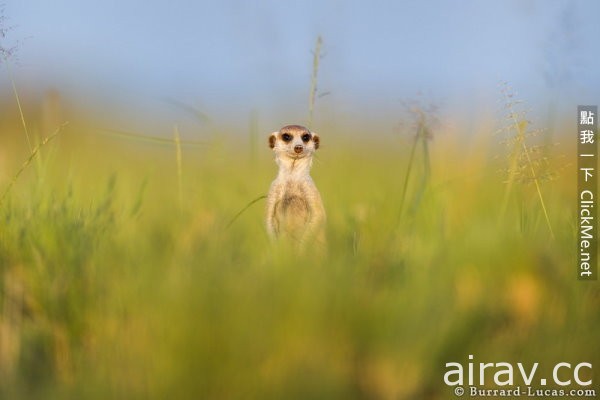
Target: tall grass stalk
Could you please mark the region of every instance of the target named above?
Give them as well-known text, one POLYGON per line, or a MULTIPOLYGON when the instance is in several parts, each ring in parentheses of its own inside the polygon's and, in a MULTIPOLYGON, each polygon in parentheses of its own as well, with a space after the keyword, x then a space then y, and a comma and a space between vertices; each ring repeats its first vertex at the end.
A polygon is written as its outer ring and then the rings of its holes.
POLYGON ((242 214, 254 204, 263 199, 267 199, 267 195, 262 195, 258 197, 251 201, 243 208, 230 220, 226 226, 226 229, 228 229, 242 214))
MULTIPOLYGON (((0 62, 3 61, 6 65, 8 77, 10 81, 15 99, 19 110, 21 122, 24 129, 30 152, 32 152, 33 148, 24 114, 22 105, 10 65, 10 59, 15 56, 15 54, 19 46, 19 41, 12 47, 4 47, 0 42, 0 62)), ((0 3, 0 39, 5 38, 8 32, 15 28, 4 24, 7 19, 4 15, 4 5, 0 3)))
POLYGON ((422 127, 420 123, 419 125, 417 133, 414 138, 409 158, 408 165, 404 179, 403 187, 402 192, 399 208, 399 217, 401 216, 403 211, 408 189, 408 185, 410 180, 411 175, 415 158, 416 150, 418 146, 419 140, 421 133, 422 127))
POLYGON ((421 117, 421 124, 422 126, 420 130, 421 131, 420 140, 422 148, 423 164, 423 173, 421 177, 421 182, 419 187, 415 194, 414 201, 411 210, 414 212, 419 205, 427 187, 427 184, 430 178, 431 172, 431 165, 429 151, 429 146, 428 142, 429 138, 429 132, 424 117, 421 117))
POLYGON ((398 213, 398 220, 401 218, 405 205, 407 197, 409 183, 411 179, 416 158, 417 148, 421 145, 423 156, 423 175, 421 180, 421 184, 418 190, 415 194, 415 201, 412 208, 415 209, 420 201, 422 197, 429 179, 431 170, 430 163, 428 140, 429 135, 425 113, 421 110, 415 110, 418 116, 417 123, 417 132, 414 138, 409 157, 409 161, 404 180, 400 203, 398 213))
POLYGON ((55 132, 49 136, 43 139, 40 144, 35 147, 31 152, 29 156, 22 165, 21 167, 13 177, 5 189, 0 197, 0 205, 1 207, 10 191, 20 176, 27 168, 36 157, 40 151, 42 147, 43 147, 57 136, 60 132, 69 122, 65 122, 55 130, 55 132))
POLYGON ((183 210, 183 199, 182 176, 182 155, 180 134, 177 125, 174 125, 173 136, 174 134, 174 141, 176 153, 177 174, 178 182, 178 196, 180 211, 183 210))
POLYGON ((313 123, 315 102, 316 100, 318 77, 319 65, 321 48, 322 44, 322 37, 319 35, 317 38, 313 55, 313 66, 311 80, 311 86, 309 96, 309 105, 308 128, 312 130, 313 123))
POLYGON ((514 102, 506 87, 503 93, 509 113, 510 127, 515 133, 513 140, 514 142, 510 157, 507 183, 500 215, 500 221, 504 220, 508 206, 514 183, 518 175, 520 161, 525 157, 526 168, 529 172, 534 183, 547 226, 553 239, 555 238, 554 232, 551 224, 548 212, 541 189, 539 176, 535 168, 526 139, 527 130, 528 124, 527 120, 517 118, 518 114, 514 108, 514 102))
MULTIPOLYGON (((165 145, 173 145, 174 140, 168 137, 153 136, 141 133, 120 130, 112 129, 106 129, 102 128, 95 131, 95 132, 112 136, 135 140, 138 140, 151 143, 155 143, 165 145)), ((201 146, 208 145, 209 142, 202 141, 180 140, 180 145, 191 146, 201 146)))
POLYGON ((10 80, 13 92, 18 108, 22 125, 25 133, 30 152, 32 152, 33 148, 29 133, 20 98, 16 85, 8 60, 5 60, 9 79, 10 80))

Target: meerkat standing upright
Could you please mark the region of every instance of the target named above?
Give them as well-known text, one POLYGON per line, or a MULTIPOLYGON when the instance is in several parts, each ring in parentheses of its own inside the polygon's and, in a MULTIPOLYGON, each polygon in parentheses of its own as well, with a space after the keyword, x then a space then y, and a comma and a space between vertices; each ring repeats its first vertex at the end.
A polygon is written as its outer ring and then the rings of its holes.
POLYGON ((288 125, 271 134, 269 138, 269 147, 274 150, 276 162, 279 167, 278 175, 271 185, 267 200, 267 231, 272 238, 286 237, 301 248, 307 241, 314 240, 324 246, 324 225, 326 217, 320 194, 315 185, 310 175, 313 154, 320 146, 319 136, 300 125, 288 125))

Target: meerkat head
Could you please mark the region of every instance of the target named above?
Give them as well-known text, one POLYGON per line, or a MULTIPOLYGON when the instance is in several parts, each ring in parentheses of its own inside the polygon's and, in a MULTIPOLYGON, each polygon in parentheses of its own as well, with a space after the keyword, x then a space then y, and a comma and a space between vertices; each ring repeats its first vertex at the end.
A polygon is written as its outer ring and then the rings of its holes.
POLYGON ((286 125, 277 132, 273 132, 269 138, 269 147, 274 150, 278 157, 286 157, 294 160, 312 156, 315 151, 319 148, 320 140, 318 135, 304 127, 299 125, 286 125))

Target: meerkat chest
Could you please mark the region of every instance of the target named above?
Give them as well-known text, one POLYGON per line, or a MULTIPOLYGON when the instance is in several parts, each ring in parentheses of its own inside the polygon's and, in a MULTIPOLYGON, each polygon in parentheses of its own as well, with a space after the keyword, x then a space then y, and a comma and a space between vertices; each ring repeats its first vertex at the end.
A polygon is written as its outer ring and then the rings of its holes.
POLYGON ((311 208, 310 195, 310 183, 303 180, 288 180, 281 183, 277 204, 278 213, 287 214, 304 215, 309 212, 311 208))

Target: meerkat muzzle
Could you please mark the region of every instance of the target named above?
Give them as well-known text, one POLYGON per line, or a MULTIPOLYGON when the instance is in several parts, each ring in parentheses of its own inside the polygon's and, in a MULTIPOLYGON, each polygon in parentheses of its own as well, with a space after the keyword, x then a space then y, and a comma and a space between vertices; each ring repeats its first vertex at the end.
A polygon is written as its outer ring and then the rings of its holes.
POLYGON ((299 154, 303 152, 303 146, 300 145, 296 145, 294 148, 295 153, 299 154))

